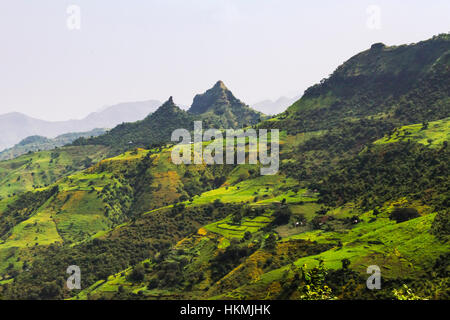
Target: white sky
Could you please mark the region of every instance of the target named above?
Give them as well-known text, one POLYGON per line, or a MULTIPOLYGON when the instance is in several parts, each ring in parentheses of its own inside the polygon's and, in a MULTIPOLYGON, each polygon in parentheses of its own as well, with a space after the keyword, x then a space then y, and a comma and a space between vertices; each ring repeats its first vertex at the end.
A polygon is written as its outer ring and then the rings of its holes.
POLYGON ((450 31, 450 0, 412 1, 393 0, 385 1, 364 1, 234 0, 58 0, 0 0, 0 114, 15 111, 48 120, 60 120, 82 117, 104 106, 121 102, 152 99, 164 101, 172 94, 176 103, 190 105, 195 94, 203 92, 220 79, 244 102, 252 103, 269 98, 275 99, 283 95, 294 96, 328 75, 340 64, 355 54, 370 47, 371 43, 382 42, 388 45, 416 42, 427 39, 436 34, 450 31), (67 7, 73 4, 81 9, 81 30, 70 30, 67 26, 67 7), (371 4, 381 8, 380 29, 369 28, 367 9, 371 4))

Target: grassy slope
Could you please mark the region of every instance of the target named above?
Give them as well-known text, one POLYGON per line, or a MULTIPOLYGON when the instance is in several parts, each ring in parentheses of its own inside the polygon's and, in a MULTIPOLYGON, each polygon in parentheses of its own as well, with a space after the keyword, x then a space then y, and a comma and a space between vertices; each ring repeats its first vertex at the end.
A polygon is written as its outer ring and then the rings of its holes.
MULTIPOLYGON (((295 181, 279 175, 253 178, 238 182, 240 173, 238 168, 229 175, 226 183, 220 188, 205 192, 184 203, 189 207, 208 205, 218 198, 225 203, 239 203, 257 207, 263 206, 268 209, 264 214, 256 217, 244 217, 239 225, 231 222, 231 216, 203 227, 196 234, 182 240, 175 248, 184 250, 191 262, 185 267, 187 272, 191 270, 203 270, 206 278, 193 288, 190 293, 182 292, 177 289, 148 289, 145 282, 134 283, 127 279, 131 269, 125 270, 82 291, 77 299, 86 298, 88 293, 94 297, 116 295, 121 285, 128 292, 140 293, 149 298, 269 298, 278 291, 273 286, 277 287, 289 271, 289 263, 293 262, 299 267, 306 263, 310 269, 317 265, 319 260, 324 259, 326 268, 335 269, 341 268, 341 259, 348 258, 351 262, 351 268, 364 276, 367 266, 374 264, 382 266, 383 277, 389 279, 420 278, 438 255, 450 252, 450 246, 437 240, 429 231, 435 215, 429 208, 401 199, 387 203, 380 209, 381 213, 376 217, 370 212, 361 212, 350 203, 343 207, 333 209, 326 215, 335 217, 334 230, 312 230, 308 226, 293 226, 296 215, 301 214, 309 222, 317 216, 316 212, 320 207, 315 196, 298 186, 295 181), (262 248, 246 259, 235 269, 223 279, 216 283, 211 281, 208 268, 209 262, 217 253, 228 247, 233 239, 242 240, 246 231, 252 232, 252 240, 264 241, 268 234, 264 229, 272 220, 271 204, 280 202, 284 198, 294 214, 291 223, 276 229, 281 238, 278 242, 276 255, 267 254, 262 248), (277 255, 283 256, 286 247, 296 246, 299 239, 331 247, 321 253, 278 262, 279 267, 260 267, 271 257, 277 261, 277 255), (417 207, 422 216, 403 223, 396 223, 387 217, 396 205, 417 207), (362 220, 354 226, 344 226, 342 220, 356 215, 362 220)), ((444 135, 448 132, 447 119, 430 123, 428 129, 409 137, 421 140, 444 135)), ((290 141, 294 137, 288 136, 283 140, 290 141)), ((152 268, 146 271, 152 277, 152 268)), ((175 256, 168 259, 180 259, 175 256)), ((419 125, 407 126, 415 128, 419 125)))
POLYGON ((0 162, 0 198, 5 198, 25 191, 29 191, 47 186, 53 183, 60 178, 84 168, 84 161, 89 157, 92 162, 97 162, 106 156, 108 149, 101 146, 85 146, 81 147, 66 147, 49 151, 45 151, 24 155, 14 159, 0 162))
MULTIPOLYGON (((333 226, 334 230, 313 230, 308 226, 293 226, 297 215, 305 216, 307 222, 311 222, 320 206, 316 195, 303 188, 294 180, 281 175, 271 176, 252 176, 249 172, 253 169, 257 171, 257 166, 244 165, 226 172, 226 180, 221 187, 202 193, 183 203, 188 207, 199 207, 211 204, 217 198, 224 203, 237 204, 266 208, 265 213, 256 217, 244 217, 239 224, 232 223, 231 217, 203 226, 198 233, 181 241, 176 247, 185 250, 192 259, 186 270, 204 270, 207 277, 188 294, 188 298, 265 298, 270 286, 283 281, 289 261, 300 267, 304 263, 311 267, 317 264, 318 259, 324 259, 326 267, 338 269, 343 258, 350 258, 352 268, 363 274, 367 265, 374 264, 384 265, 383 275, 391 278, 418 277, 435 257, 450 250, 448 245, 440 243, 428 231, 435 215, 426 208, 420 209, 422 217, 400 224, 391 221, 386 217, 395 204, 387 203, 375 222, 368 222, 373 216, 371 212, 361 213, 350 204, 331 210, 328 214, 337 219, 333 226), (261 248, 244 261, 222 280, 216 283, 208 275, 209 260, 222 250, 226 249, 234 239, 241 240, 248 230, 252 235, 252 241, 264 241, 270 232, 265 230, 272 220, 273 204, 279 204, 284 198, 291 209, 293 216, 291 223, 276 229, 281 238, 277 245, 277 254, 268 254, 261 248), (299 240, 310 241, 332 247, 318 254, 301 256, 289 256, 287 261, 281 259, 287 247, 297 248, 299 240), (341 220, 356 215, 364 221, 352 227, 342 225, 341 220), (277 262, 269 268, 260 266, 271 258, 277 262)), ((119 174, 126 168, 134 167, 146 157, 148 150, 138 149, 103 161, 90 169, 67 176, 57 182, 60 188, 59 193, 48 201, 35 215, 15 227, 10 237, 0 244, 1 269, 5 270, 10 263, 21 266, 17 258, 27 253, 30 246, 62 242, 74 245, 79 242, 102 236, 116 224, 104 214, 105 202, 100 193, 107 185, 115 185, 117 189, 127 185, 119 174)), ((153 163, 148 171, 152 189, 142 197, 150 210, 168 207, 184 193, 183 189, 188 181, 198 181, 203 176, 213 176, 212 166, 174 166, 170 160, 170 148, 151 156, 153 163), (186 171, 191 174, 186 178, 186 171)), ((86 298, 88 293, 99 296, 117 293, 119 286, 124 286, 131 292, 141 292, 148 297, 186 297, 186 293, 180 292, 176 289, 147 289, 145 283, 133 283, 126 279, 132 269, 128 269, 101 281, 81 292, 78 298, 86 298)), ((446 131, 445 121, 429 124, 429 129, 420 132, 427 135, 411 135, 422 139, 428 139, 428 132, 446 131)), ((299 140, 282 134, 283 144, 287 144, 283 150, 289 152, 291 143, 299 140)), ((3 206, 13 198, 7 198, 2 202, 3 206)), ((180 257, 168 257, 175 260, 180 257)))
POLYGON ((397 129, 391 134, 373 143, 377 144, 383 144, 409 140, 426 145, 430 145, 432 147, 437 147, 442 146, 443 142, 450 140, 450 117, 445 119, 439 120, 431 122, 424 128, 424 124, 414 124, 401 127, 397 129))

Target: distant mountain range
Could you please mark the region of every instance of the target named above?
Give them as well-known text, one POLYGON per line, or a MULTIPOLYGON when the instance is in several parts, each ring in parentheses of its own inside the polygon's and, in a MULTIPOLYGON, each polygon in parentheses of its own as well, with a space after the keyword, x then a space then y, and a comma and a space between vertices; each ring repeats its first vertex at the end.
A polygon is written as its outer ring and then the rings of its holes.
POLYGON ((41 136, 30 136, 24 139, 17 144, 10 148, 6 149, 0 153, 0 161, 12 159, 29 152, 43 151, 47 150, 51 150, 57 147, 61 147, 72 142, 81 137, 85 137, 86 138, 98 136, 105 133, 106 129, 97 128, 87 132, 81 132, 67 133, 56 137, 52 139, 41 136))
POLYGON ((53 138, 64 133, 89 131, 98 128, 112 128, 121 123, 126 122, 133 122, 142 119, 161 105, 161 102, 156 100, 122 103, 108 107, 100 112, 93 112, 83 119, 77 120, 57 121, 53 122, 37 119, 17 112, 0 115, 0 151, 6 148, 10 148, 25 138, 37 135, 49 138, 53 138))
POLYGON ((270 115, 275 115, 285 111, 285 110, 301 98, 301 95, 300 95, 290 98, 283 96, 274 101, 272 100, 265 100, 252 104, 251 106, 255 109, 265 114, 270 115))

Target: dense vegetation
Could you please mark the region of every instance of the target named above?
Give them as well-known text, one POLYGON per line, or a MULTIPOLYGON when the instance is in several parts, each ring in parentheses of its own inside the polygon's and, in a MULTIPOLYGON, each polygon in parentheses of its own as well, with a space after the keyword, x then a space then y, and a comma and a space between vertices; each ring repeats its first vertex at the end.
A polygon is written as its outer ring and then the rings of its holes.
POLYGON ((449 61, 450 39, 446 34, 416 44, 394 47, 377 44, 347 61, 327 79, 307 90, 301 99, 277 117, 258 123, 260 115, 248 108, 232 95, 221 82, 196 99, 189 113, 179 109, 171 99, 152 115, 140 122, 121 125, 98 138, 78 140, 75 146, 31 154, 0 163, 0 298, 15 299, 449 299, 450 214, 449 209, 449 61), (262 128, 281 128, 280 173, 273 176, 259 176, 260 165, 174 165, 171 161, 170 133, 177 128, 191 129, 195 119, 208 120, 205 126, 238 127, 250 124, 262 128), (67 266, 76 264, 82 269, 82 290, 69 291, 65 285, 67 266), (366 288, 367 268, 370 264, 380 266, 383 286, 379 291, 366 288))
POLYGON ((136 147, 147 148, 164 144, 170 141, 172 132, 176 129, 184 128, 192 132, 194 121, 203 121, 204 128, 240 128, 244 126, 255 124, 260 120, 262 114, 250 108, 237 99, 225 86, 220 80, 215 86, 204 93, 195 97, 192 107, 186 112, 174 104, 172 97, 166 102, 155 112, 144 119, 144 120, 133 123, 123 123, 104 135, 89 139, 81 138, 75 141, 73 145, 99 144, 111 147, 118 152, 121 152, 136 147))
POLYGON ((369 210, 381 205, 388 200, 408 196, 414 199, 420 199, 438 211, 450 207, 450 197, 449 166, 450 150, 445 145, 438 149, 432 149, 413 143, 406 142, 371 148, 350 160, 345 160, 340 163, 334 172, 329 174, 323 182, 317 185, 323 201, 329 205, 334 206, 361 199, 361 205, 364 210, 369 210))
POLYGON ((450 87, 448 69, 450 54, 448 50, 449 34, 443 34, 432 39, 408 46, 388 47, 382 45, 374 45, 371 49, 354 56, 338 68, 331 76, 305 91, 303 97, 274 120, 264 124, 265 127, 284 127, 291 133, 328 129, 339 126, 340 120, 373 116, 402 124, 436 120, 450 116, 450 111, 448 107, 450 87))

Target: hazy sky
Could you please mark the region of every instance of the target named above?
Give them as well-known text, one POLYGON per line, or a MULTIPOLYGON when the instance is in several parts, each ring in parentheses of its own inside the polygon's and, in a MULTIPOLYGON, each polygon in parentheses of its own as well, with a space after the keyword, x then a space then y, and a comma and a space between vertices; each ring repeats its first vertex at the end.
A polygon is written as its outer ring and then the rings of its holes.
POLYGON ((355 54, 370 47, 371 43, 380 42, 390 45, 417 42, 437 34, 450 31, 450 0, 412 1, 363 1, 236 0, 48 0, 0 0, 0 114, 15 111, 48 120, 59 120, 82 117, 104 106, 121 102, 151 99, 165 100, 172 94, 176 103, 190 105, 194 94, 203 92, 220 79, 243 101, 250 104, 268 98, 274 99, 283 95, 294 96, 328 75, 340 64, 355 54), (75 29, 78 16, 75 11, 66 12, 71 4, 80 7, 80 29, 75 29))

